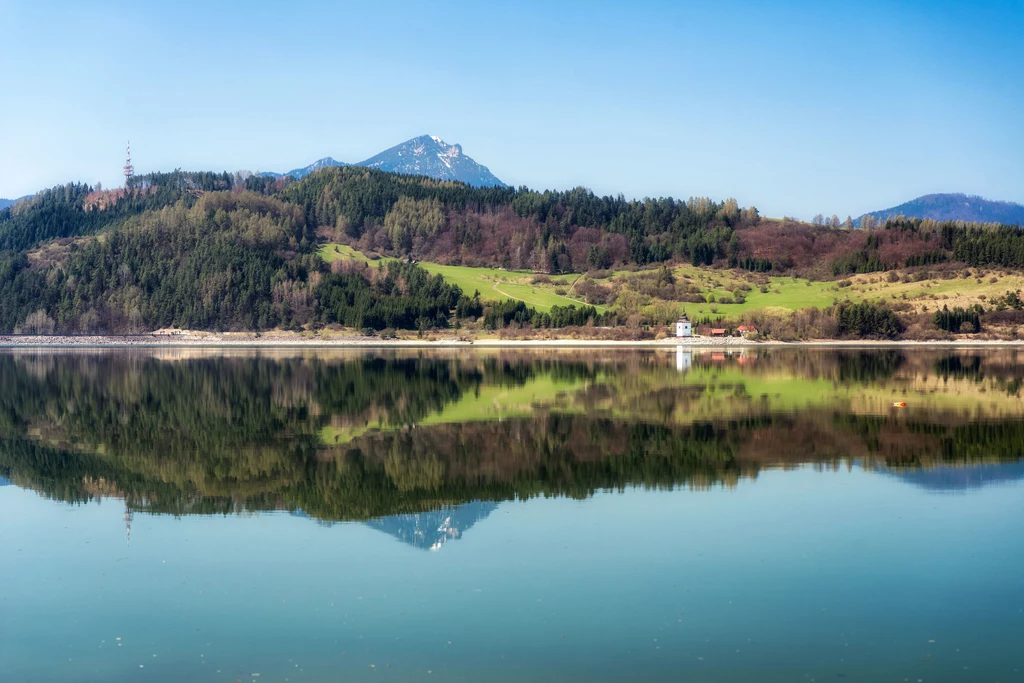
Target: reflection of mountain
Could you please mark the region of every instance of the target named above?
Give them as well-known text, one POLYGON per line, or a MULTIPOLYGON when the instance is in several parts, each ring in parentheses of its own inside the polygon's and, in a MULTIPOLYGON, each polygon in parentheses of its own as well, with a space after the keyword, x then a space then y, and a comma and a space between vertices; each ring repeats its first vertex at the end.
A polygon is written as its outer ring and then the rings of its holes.
POLYGON ((439 550, 447 541, 457 539, 476 523, 486 517, 498 507, 494 502, 476 501, 470 503, 454 506, 446 506, 436 511, 388 516, 365 522, 370 527, 388 534, 405 543, 422 549, 439 550))
POLYGON ((940 492, 962 491, 982 488, 986 486, 1024 480, 1024 463, 991 464, 955 467, 939 466, 933 468, 895 471, 883 469, 879 471, 926 490, 940 492))

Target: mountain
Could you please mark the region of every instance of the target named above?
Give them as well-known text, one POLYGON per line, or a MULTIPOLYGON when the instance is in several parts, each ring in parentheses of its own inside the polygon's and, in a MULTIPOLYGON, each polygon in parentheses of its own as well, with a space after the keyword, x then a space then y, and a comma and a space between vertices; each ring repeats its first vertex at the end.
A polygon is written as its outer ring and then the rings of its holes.
MULTIPOLYGON (((492 174, 487 167, 482 165, 463 153, 461 145, 449 145, 436 136, 423 135, 409 140, 354 165, 372 168, 384 171, 412 175, 422 175, 444 180, 455 180, 479 187, 505 187, 504 183, 492 174)), ((263 172, 259 175, 275 177, 293 176, 298 179, 321 168, 332 166, 345 166, 349 164, 326 157, 310 165, 284 173, 263 172)))
POLYGON ((338 161, 330 157, 324 157, 307 166, 291 170, 286 173, 262 172, 261 175, 279 178, 287 176, 292 176, 297 179, 299 179, 316 171, 322 168, 329 167, 348 166, 348 163, 338 161))
POLYGON ((495 186, 503 187, 504 183, 492 174, 487 167, 481 165, 463 153, 461 145, 449 145, 436 136, 423 135, 405 142, 357 164, 358 165, 401 174, 424 175, 440 179, 460 181, 474 186, 489 187, 495 186))
POLYGON ((988 200, 981 197, 962 194, 945 193, 925 195, 900 205, 888 209, 870 212, 856 220, 859 226, 864 216, 870 215, 882 222, 888 217, 901 215, 916 218, 928 218, 940 221, 959 220, 970 222, 997 223, 1008 225, 1024 225, 1024 205, 1010 202, 988 200))

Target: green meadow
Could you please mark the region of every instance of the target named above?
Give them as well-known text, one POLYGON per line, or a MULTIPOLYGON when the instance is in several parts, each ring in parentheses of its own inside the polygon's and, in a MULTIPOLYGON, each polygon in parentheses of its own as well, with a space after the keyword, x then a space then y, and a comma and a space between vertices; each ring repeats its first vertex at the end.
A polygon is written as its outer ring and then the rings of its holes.
MULTIPOLYGON (((550 282, 532 282, 537 275, 528 271, 508 271, 502 269, 444 265, 424 262, 419 264, 430 273, 441 276, 447 281, 457 285, 469 296, 478 290, 483 301, 519 300, 542 312, 548 312, 554 305, 564 306, 585 304, 581 300, 558 294, 556 288, 569 288, 578 275, 573 274, 549 276, 550 282)), ((326 261, 346 260, 361 261, 375 267, 382 261, 373 259, 347 245, 339 244, 324 244, 317 253, 326 261)), ((598 311, 604 311, 605 307, 597 306, 598 311)))
MULTIPOLYGON (((740 318, 748 312, 767 309, 798 310, 811 307, 824 308, 843 301, 906 301, 918 310, 928 311, 940 309, 943 305, 965 307, 1001 296, 1006 292, 1024 290, 1024 276, 994 271, 973 270, 970 277, 943 279, 901 273, 898 281, 890 282, 884 272, 856 275, 840 281, 814 281, 797 277, 781 276, 757 277, 745 271, 718 269, 681 265, 672 270, 676 278, 684 279, 697 286, 709 302, 680 304, 690 315, 740 318), (745 287, 743 302, 726 304, 729 299, 736 300, 736 290, 745 287)), ((483 301, 518 300, 545 313, 556 305, 585 304, 571 295, 573 283, 582 276, 575 274, 547 275, 542 282, 533 272, 425 263, 420 264, 429 272, 457 285, 469 296, 478 290, 483 301)), ((325 261, 347 260, 363 262, 376 268, 382 260, 370 258, 346 244, 324 244, 318 252, 325 261)), ((622 270, 594 281, 609 284, 646 272, 622 270)), ((603 313, 609 307, 598 305, 597 309, 603 313)))

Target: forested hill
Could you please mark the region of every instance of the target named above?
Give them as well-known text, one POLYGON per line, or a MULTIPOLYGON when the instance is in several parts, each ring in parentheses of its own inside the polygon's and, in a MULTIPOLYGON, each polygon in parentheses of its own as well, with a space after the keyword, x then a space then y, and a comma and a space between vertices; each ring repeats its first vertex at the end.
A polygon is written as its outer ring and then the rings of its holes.
MULTIPOLYGON (((718 203, 702 197, 683 201, 670 198, 629 201, 620 197, 600 197, 585 189, 540 192, 524 188, 494 187, 474 188, 462 183, 378 172, 357 167, 327 168, 285 188, 280 197, 305 207, 308 222, 337 237, 357 242, 366 249, 395 255, 471 265, 496 265, 515 269, 526 268, 546 272, 571 272, 626 263, 644 264, 678 258, 710 265, 716 256, 724 253, 733 228, 757 223, 757 209, 742 210, 733 199, 718 203)), ((251 178, 250 186, 256 190, 262 179, 251 178)))
MULTIPOLYGON (((126 189, 103 191, 81 184, 61 185, 0 211, 0 332, 127 332, 170 327, 223 330, 315 327, 333 323, 356 328, 430 329, 482 322, 489 327, 527 323, 538 327, 626 322, 630 314, 600 313, 592 307, 556 306, 542 315, 519 302, 487 303, 412 264, 416 260, 455 265, 496 267, 552 274, 592 272, 673 263, 799 275, 820 279, 948 262, 1024 269, 1024 233, 1018 228, 899 218, 871 231, 761 219, 755 207, 741 208, 735 200, 600 197, 585 189, 539 192, 527 188, 473 187, 464 183, 346 166, 324 168, 300 180, 222 173, 164 173, 134 178, 126 189), (317 249, 324 242, 344 242, 364 252, 401 259, 378 270, 322 261, 317 249)), ((680 301, 670 269, 663 269, 640 296, 680 301)))
MULTIPOLYGON (((526 188, 480 188, 419 177, 377 173, 356 167, 328 168, 287 186, 279 196, 305 207, 307 221, 324 237, 350 243, 364 251, 448 264, 526 269, 547 273, 582 272, 671 261, 765 272, 789 272, 819 279, 952 261, 978 266, 993 265, 1024 269, 1024 234, 1019 228, 987 224, 967 224, 895 217, 877 229, 863 230, 762 219, 755 207, 741 208, 733 198, 718 202, 703 197, 627 200, 623 197, 599 196, 585 189, 540 192, 526 188)), ((258 189, 260 178, 251 178, 252 189, 258 189)))
POLYGON ((87 235, 118 225, 131 216, 172 205, 181 200, 190 205, 201 192, 231 189, 235 183, 235 177, 228 173, 188 173, 177 171, 170 173, 157 173, 134 178, 128 190, 98 191, 85 184, 72 183, 43 191, 23 202, 0 210, 0 251, 21 251, 38 245, 49 240, 87 235))
MULTIPOLYGON (((885 210, 871 212, 864 216, 871 216, 879 223, 883 223, 887 218, 900 216, 941 221, 961 221, 983 223, 997 223, 1005 225, 1024 225, 1024 205, 1010 202, 989 200, 982 197, 947 193, 925 195, 910 201, 885 210)), ((863 225, 864 215, 857 219, 857 225, 863 225)))

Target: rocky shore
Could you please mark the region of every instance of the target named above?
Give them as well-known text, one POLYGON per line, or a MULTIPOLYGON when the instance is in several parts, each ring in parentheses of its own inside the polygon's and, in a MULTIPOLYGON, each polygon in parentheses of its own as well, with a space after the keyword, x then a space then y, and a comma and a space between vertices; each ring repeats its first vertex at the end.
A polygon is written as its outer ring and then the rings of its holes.
POLYGON ((715 347, 756 345, 758 342, 737 337, 695 337, 676 339, 626 341, 575 339, 524 340, 491 338, 470 339, 453 336, 418 339, 382 339, 378 337, 349 335, 315 335, 281 332, 256 335, 252 333, 158 332, 138 335, 0 335, 0 347, 151 347, 174 346, 208 346, 212 347, 243 346, 277 347, 282 346, 325 347, 425 347, 448 346, 507 347, 578 347, 703 346, 715 347))

